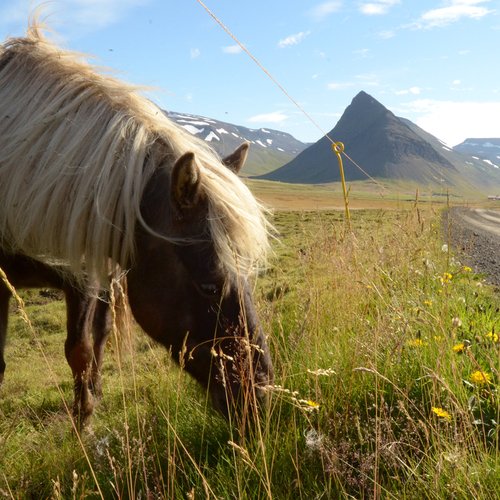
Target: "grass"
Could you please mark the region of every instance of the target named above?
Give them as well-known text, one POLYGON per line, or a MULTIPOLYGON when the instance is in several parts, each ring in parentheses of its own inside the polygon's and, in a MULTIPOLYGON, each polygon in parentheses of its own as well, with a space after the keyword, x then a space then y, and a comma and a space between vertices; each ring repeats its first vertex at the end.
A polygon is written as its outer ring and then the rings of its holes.
POLYGON ((17 314, 11 315, 4 386, 0 389, 0 497, 11 498, 412 498, 496 498, 500 476, 498 376, 500 355, 498 295, 444 246, 438 213, 427 203, 425 209, 405 205, 387 210, 357 210, 352 212, 352 229, 348 230, 339 211, 277 211, 274 221, 279 234, 268 271, 256 281, 255 297, 264 328, 268 332, 276 373, 276 386, 270 389, 271 403, 267 415, 261 420, 260 435, 239 441, 225 421, 211 409, 205 393, 171 361, 168 353, 137 331, 130 352, 124 353, 113 342, 108 346, 103 375, 104 397, 93 418, 92 428, 77 439, 60 398, 72 401, 71 375, 64 358, 64 307, 62 301, 33 292, 25 296, 28 313, 51 367, 44 363, 38 344, 17 314))
MULTIPOLYGON (((349 205, 353 210, 370 208, 403 210, 411 208, 415 200, 415 193, 419 192, 420 204, 429 206, 444 205, 448 198, 454 202, 466 205, 474 205, 489 206, 485 196, 481 200, 476 193, 437 190, 431 186, 426 187, 411 182, 380 179, 376 181, 369 180, 349 182, 347 188, 349 192, 349 205)), ((245 179, 246 182, 256 197, 277 210, 344 210, 343 192, 340 182, 314 185, 310 184, 291 184, 269 181, 250 179, 245 179)))

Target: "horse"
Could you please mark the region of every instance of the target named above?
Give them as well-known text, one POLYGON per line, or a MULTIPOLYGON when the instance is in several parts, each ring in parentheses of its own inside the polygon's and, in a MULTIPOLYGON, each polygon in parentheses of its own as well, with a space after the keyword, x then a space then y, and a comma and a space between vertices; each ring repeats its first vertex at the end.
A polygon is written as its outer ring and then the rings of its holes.
MULTIPOLYGON (((31 288, 52 288, 62 290, 65 297, 67 313, 66 323, 67 329, 67 337, 65 343, 65 355, 73 374, 74 382, 74 393, 73 414, 77 421, 85 422, 94 409, 94 401, 102 396, 101 375, 100 373, 106 341, 112 329, 112 319, 108 294, 104 293, 98 296, 92 287, 76 286, 72 279, 66 274, 65 269, 47 265, 22 255, 11 255, 0 251, 0 268, 3 272, 7 281, 0 279, 0 385, 2 384, 6 367, 4 353, 7 331, 9 302, 12 295, 11 286, 16 289, 31 288)), ((117 307, 116 312, 121 311, 117 307)))
MULTIPOLYGON (((39 25, 33 20, 24 37, 7 39, 0 47, 0 250, 15 257, 32 259, 50 267, 53 261, 62 261, 71 274, 74 289, 85 295, 85 283, 96 283, 101 289, 109 289, 109 276, 119 270, 126 273, 128 302, 134 319, 148 335, 171 351, 173 358, 210 393, 213 404, 227 419, 256 413, 274 374, 266 337, 259 323, 251 291, 251 278, 267 259, 270 227, 267 212, 237 175, 248 154, 247 142, 222 161, 208 144, 171 122, 159 108, 133 87, 95 69, 80 55, 58 47, 43 36, 39 25)), ((83 342, 77 355, 88 373, 92 346, 83 342)), ((87 379, 77 375, 80 392, 89 392, 87 379)), ((79 417, 87 421, 91 409, 79 417)))

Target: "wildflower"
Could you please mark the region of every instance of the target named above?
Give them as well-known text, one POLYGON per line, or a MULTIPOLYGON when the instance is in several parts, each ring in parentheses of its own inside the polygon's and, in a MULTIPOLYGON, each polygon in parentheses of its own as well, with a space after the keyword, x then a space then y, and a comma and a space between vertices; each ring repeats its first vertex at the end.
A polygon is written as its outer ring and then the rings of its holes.
POLYGON ((433 413, 437 415, 440 418, 442 418, 448 421, 450 421, 453 419, 452 418, 449 412, 448 412, 442 408, 438 407, 432 407, 431 409, 433 413))
POLYGON ((308 407, 315 409, 319 408, 320 404, 311 400, 306 400, 305 403, 308 407))
POLYGON ((468 266, 463 266, 462 269, 463 272, 468 273, 472 271, 472 268, 468 266))
POLYGON ((423 304, 426 306, 430 307, 430 305, 431 307, 433 303, 432 300, 424 300, 423 304))
POLYGON ((320 404, 316 402, 311 400, 307 400, 299 399, 298 402, 301 406, 302 409, 308 412, 319 410, 320 404))
POLYGON ((496 343, 499 341, 499 337, 498 334, 497 334, 492 331, 492 332, 487 333, 486 336, 487 339, 495 343, 496 343))
POLYGON ((482 371, 478 370, 473 372, 470 376, 470 381, 475 384, 478 385, 486 385, 490 383, 491 383, 491 376, 489 373, 482 371))
POLYGON ((452 320, 452 326, 456 328, 458 328, 462 326, 462 322, 460 318, 456 317, 455 316, 452 320))
POLYGON ((451 273, 445 272, 440 278, 441 283, 443 286, 451 282, 453 276, 451 273))
POLYGON ((426 344, 422 339, 418 338, 414 339, 412 339, 407 342, 407 345, 411 347, 422 347, 426 345, 426 344))
POLYGON ((453 346, 452 350, 456 353, 462 354, 461 353, 465 352, 466 348, 465 344, 464 343, 460 343, 453 346))

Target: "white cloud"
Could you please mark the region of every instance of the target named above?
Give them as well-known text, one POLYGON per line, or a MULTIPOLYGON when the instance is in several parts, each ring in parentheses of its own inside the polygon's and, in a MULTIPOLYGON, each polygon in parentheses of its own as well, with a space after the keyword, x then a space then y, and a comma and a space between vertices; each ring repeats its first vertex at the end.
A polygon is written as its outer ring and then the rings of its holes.
POLYGON ((395 5, 400 3, 400 0, 378 0, 371 2, 362 2, 359 7, 360 13, 367 15, 381 15, 385 14, 395 5))
POLYGON ((190 55, 191 59, 195 59, 199 57, 201 55, 201 51, 197 48, 191 48, 190 51, 190 55))
POLYGON ((337 90, 343 90, 354 86, 355 84, 351 82, 332 82, 327 84, 327 89, 330 90, 336 91, 337 90))
POLYGON ((495 11, 479 4, 489 3, 490 0, 449 0, 445 2, 445 6, 434 9, 424 12, 416 23, 416 27, 421 28, 430 28, 447 26, 464 18, 475 19, 479 19, 495 11))
POLYGON ((67 0, 63 2, 44 2, 40 0, 3 0, 0 9, 0 28, 10 29, 14 27, 24 29, 26 26, 29 14, 34 12, 35 7, 41 6, 41 19, 46 18, 48 24, 60 32, 89 32, 104 28, 116 22, 126 14, 128 10, 147 4, 151 0, 67 0))
POLYGON ((234 45, 222 47, 222 51, 227 54, 238 54, 242 52, 242 49, 240 45, 236 44, 234 45))
POLYGON ((301 32, 287 36, 286 38, 282 39, 278 42, 278 46, 281 48, 285 48, 291 46, 296 45, 302 42, 310 33, 309 31, 305 32, 301 32))
POLYGON ((328 83, 326 86, 328 90, 337 91, 349 89, 353 87, 364 88, 369 87, 375 87, 379 85, 379 81, 377 75, 373 73, 366 73, 362 74, 359 74, 354 77, 356 81, 332 82, 328 83))
POLYGON ((366 86, 378 86, 379 84, 379 79, 376 73, 363 73, 363 74, 359 74, 355 76, 357 80, 361 83, 363 87, 366 86))
POLYGON ((274 112, 263 114, 255 115, 247 119, 247 122, 254 123, 280 123, 288 119, 289 117, 281 111, 274 112))
POLYGON ((361 48, 363 49, 357 49, 353 51, 353 53, 361 58, 367 58, 370 52, 370 49, 366 48, 361 48))
POLYGON ((378 33, 378 37, 382 39, 389 39, 393 38, 396 34, 395 31, 391 30, 383 30, 378 33))
POLYGON ((421 88, 417 86, 410 87, 410 88, 394 92, 397 94, 395 95, 410 95, 408 94, 415 95, 419 95, 421 92, 421 88))
POLYGON ((456 79, 452 81, 452 85, 455 86, 457 86, 461 84, 461 80, 457 79, 456 79))
POLYGON ((467 102, 445 101, 426 99, 420 99, 405 103, 405 113, 411 112, 416 117, 410 118, 419 126, 450 145, 456 145, 470 137, 500 137, 500 123, 497 118, 500 114, 500 102, 467 102))
POLYGON ((317 5, 308 12, 310 16, 317 21, 321 21, 322 20, 331 14, 338 11, 342 5, 342 1, 328 1, 317 5))
MULTIPOLYGON (((103 28, 116 22, 125 14, 127 10, 142 5, 146 4, 149 0, 70 0, 66 2, 65 9, 61 10, 62 23, 73 22, 80 26, 79 27, 93 30, 96 28, 103 28)), ((56 6, 54 9, 55 16, 58 17, 59 8, 56 6)), ((50 5, 49 1, 46 5, 50 5)))

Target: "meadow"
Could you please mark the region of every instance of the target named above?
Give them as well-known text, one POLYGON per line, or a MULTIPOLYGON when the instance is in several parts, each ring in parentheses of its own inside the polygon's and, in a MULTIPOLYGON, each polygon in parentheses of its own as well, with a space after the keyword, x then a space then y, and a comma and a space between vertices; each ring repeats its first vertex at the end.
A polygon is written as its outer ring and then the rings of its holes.
POLYGON ((498 294, 454 254, 441 227, 441 204, 415 201, 354 204, 349 227, 341 210, 311 209, 305 201, 294 207, 290 200, 302 199, 296 193, 281 199, 286 210, 276 211, 272 218, 277 231, 269 266, 255 282, 255 298, 264 330, 268 333, 276 373, 275 386, 269 387, 270 405, 252 434, 239 440, 236 429, 213 410, 206 395, 189 376, 178 369, 169 354, 137 329, 130 338, 110 340, 103 368, 103 396, 89 428, 81 434, 74 433, 66 408, 72 402, 72 376, 64 358, 64 305, 58 293, 44 290, 22 292, 31 329, 13 303, 6 353, 7 371, 0 393, 0 498, 144 498, 277 498, 496 499, 500 482, 499 421, 500 316, 498 294))

